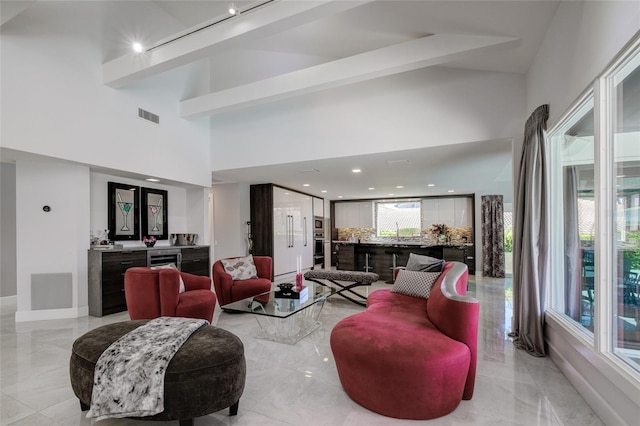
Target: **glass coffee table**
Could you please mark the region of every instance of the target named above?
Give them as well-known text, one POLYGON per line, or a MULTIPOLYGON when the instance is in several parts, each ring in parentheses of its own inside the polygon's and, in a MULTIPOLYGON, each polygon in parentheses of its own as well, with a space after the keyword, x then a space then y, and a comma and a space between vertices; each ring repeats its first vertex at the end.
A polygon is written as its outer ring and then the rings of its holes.
POLYGON ((293 345, 322 325, 318 319, 327 298, 335 293, 335 289, 305 280, 303 284, 303 290, 298 293, 294 291, 281 290, 276 286, 270 291, 221 306, 224 310, 229 311, 250 313, 254 315, 260 328, 260 332, 257 337, 266 340, 293 345))

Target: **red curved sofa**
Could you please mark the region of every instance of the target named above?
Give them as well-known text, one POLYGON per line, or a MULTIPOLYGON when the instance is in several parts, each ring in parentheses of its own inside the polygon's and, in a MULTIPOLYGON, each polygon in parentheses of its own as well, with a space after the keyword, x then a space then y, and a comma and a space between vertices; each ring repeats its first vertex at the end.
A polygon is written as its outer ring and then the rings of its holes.
POLYGON ((479 304, 476 299, 466 296, 468 270, 464 263, 446 262, 440 276, 433 286, 429 298, 425 299, 393 293, 388 289, 377 290, 369 295, 366 310, 339 321, 331 332, 330 342, 341 383, 346 393, 357 403, 373 411, 386 416, 405 419, 431 419, 451 413, 463 399, 471 399, 474 389, 476 365, 479 304))

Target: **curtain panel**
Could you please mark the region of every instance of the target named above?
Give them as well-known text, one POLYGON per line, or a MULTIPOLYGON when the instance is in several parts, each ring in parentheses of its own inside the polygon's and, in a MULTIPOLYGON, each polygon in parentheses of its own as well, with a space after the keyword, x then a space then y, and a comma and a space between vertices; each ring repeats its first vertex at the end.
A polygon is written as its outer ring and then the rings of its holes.
POLYGON ((524 138, 519 171, 515 185, 514 212, 513 259, 514 263, 513 278, 513 323, 511 336, 514 340, 514 345, 534 356, 546 356, 543 331, 544 323, 544 301, 546 288, 548 281, 548 175, 545 147, 546 133, 546 123, 548 118, 549 106, 545 104, 537 108, 528 119, 525 125, 524 138))
POLYGON ((503 195, 489 195, 481 197, 482 219, 482 244, 483 266, 483 276, 505 278, 504 237, 503 195))

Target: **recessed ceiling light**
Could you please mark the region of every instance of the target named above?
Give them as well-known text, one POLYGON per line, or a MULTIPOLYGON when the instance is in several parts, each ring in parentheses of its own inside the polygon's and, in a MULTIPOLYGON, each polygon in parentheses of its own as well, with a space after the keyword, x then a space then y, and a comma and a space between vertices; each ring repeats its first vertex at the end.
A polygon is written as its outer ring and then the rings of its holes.
POLYGON ((145 179, 146 181, 153 182, 160 182, 160 180, 158 179, 152 178, 149 178, 145 179))
POLYGON ((326 190, 321 190, 321 193, 325 193, 328 191, 326 190))
POLYGON ((361 169, 352 169, 352 172, 355 173, 361 173, 361 169))
POLYGON ((426 186, 430 187, 434 187, 436 185, 434 184, 429 184, 426 186))
POLYGON ((375 190, 375 188, 373 187, 369 187, 368 190, 375 190))
POLYGON ((395 187, 398 189, 401 189, 405 187, 400 185, 395 187))
POLYGON ((238 12, 238 10, 234 3, 230 3, 228 9, 228 13, 231 15, 236 15, 238 12))
POLYGON ((448 190, 449 193, 453 193, 456 191, 452 190, 448 190))
POLYGON ((392 193, 387 194, 390 196, 394 196, 396 194, 392 193))
POLYGON ((310 184, 306 183, 302 185, 305 187, 310 187, 310 184))
POLYGON ((143 47, 141 43, 137 42, 135 42, 132 44, 132 48, 136 53, 140 53, 143 51, 143 47))
POLYGON ((340 199, 344 197, 342 195, 338 195, 340 196, 337 196, 337 198, 341 198, 340 199))

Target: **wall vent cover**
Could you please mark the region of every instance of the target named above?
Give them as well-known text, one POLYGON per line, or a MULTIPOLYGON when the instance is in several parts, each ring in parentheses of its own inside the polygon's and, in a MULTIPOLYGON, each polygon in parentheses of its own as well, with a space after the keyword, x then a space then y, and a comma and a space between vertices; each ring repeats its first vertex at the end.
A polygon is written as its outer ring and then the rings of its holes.
POLYGON ((138 116, 141 118, 159 125, 159 116, 155 114, 140 108, 138 110, 138 116))

